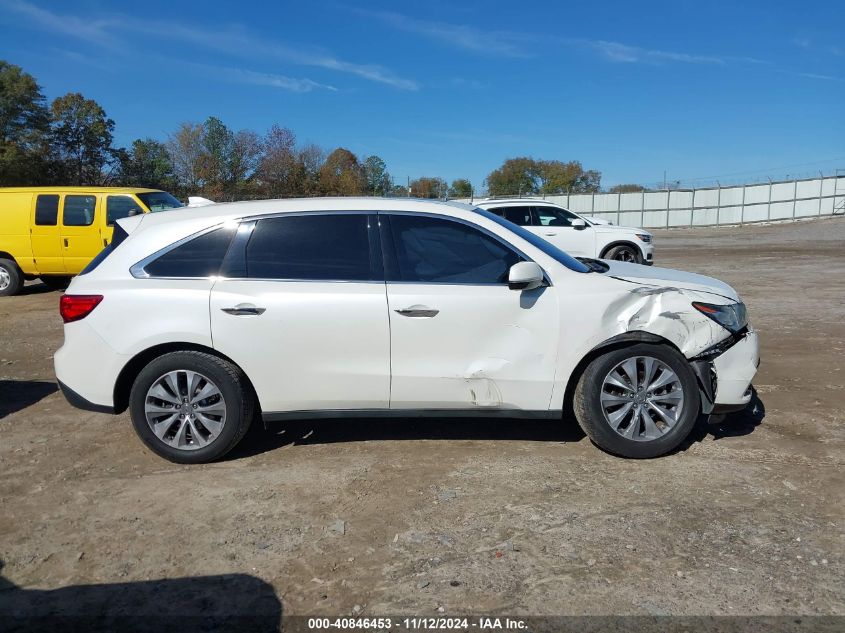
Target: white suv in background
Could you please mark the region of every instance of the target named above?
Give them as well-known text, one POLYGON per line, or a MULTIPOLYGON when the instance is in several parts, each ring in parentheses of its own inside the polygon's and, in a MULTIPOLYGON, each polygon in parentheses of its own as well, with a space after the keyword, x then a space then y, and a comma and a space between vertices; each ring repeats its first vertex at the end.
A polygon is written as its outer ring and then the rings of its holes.
POLYGON ((581 216, 557 205, 541 199, 519 198, 502 198, 475 202, 476 206, 492 212, 544 238, 573 257, 608 259, 649 265, 653 264, 653 253, 652 234, 642 229, 617 226, 595 219, 581 216))
POLYGON ((750 383, 758 364, 758 336, 746 322, 745 306, 731 287, 710 277, 619 262, 577 261, 540 237, 487 211, 461 204, 385 198, 331 198, 242 202, 119 219, 112 243, 72 282, 60 302, 66 340, 55 356, 56 376, 67 399, 79 408, 116 414, 128 408, 137 434, 149 448, 173 462, 198 463, 221 457, 239 442, 257 412, 266 421, 312 417, 414 417, 427 416, 545 418, 559 422, 572 409, 585 432, 602 448, 625 457, 651 457, 671 451, 687 437, 701 412, 744 407, 751 397, 750 383))

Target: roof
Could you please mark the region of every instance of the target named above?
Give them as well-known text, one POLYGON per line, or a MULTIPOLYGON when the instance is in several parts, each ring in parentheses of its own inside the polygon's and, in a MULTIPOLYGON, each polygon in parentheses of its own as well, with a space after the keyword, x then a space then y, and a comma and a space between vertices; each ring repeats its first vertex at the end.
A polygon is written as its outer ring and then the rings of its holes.
POLYGON ((0 193, 134 193, 155 192, 162 191, 157 189, 138 187, 111 187, 93 186, 89 187, 79 186, 51 186, 47 187, 0 187, 0 193))
POLYGON ((314 198, 280 199, 221 203, 197 207, 184 207, 135 217, 143 217, 145 226, 191 221, 200 218, 207 219, 212 218, 223 221, 261 215, 289 212, 316 211, 412 211, 429 212, 457 210, 472 211, 472 206, 457 202, 399 197, 394 198, 376 197, 324 197, 314 198))
POLYGON ((540 198, 516 197, 496 197, 477 201, 473 204, 477 206, 507 204, 521 203, 528 204, 544 204, 554 206, 561 206, 551 201, 540 198))

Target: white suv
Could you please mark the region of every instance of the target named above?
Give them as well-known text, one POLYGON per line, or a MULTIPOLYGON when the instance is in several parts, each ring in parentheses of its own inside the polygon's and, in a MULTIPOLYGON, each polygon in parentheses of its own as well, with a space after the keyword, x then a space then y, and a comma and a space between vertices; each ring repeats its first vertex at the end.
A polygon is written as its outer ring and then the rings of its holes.
POLYGON ((120 219, 111 245, 72 283, 59 304, 65 324, 65 343, 55 356, 56 377, 68 401, 83 409, 115 413, 129 409, 138 436, 156 453, 176 462, 197 463, 219 458, 238 443, 256 413, 266 421, 308 417, 457 416, 560 419, 573 408, 582 428, 601 447, 620 456, 651 457, 672 450, 686 438, 701 413, 744 406, 751 398, 750 384, 758 363, 757 334, 747 325, 744 306, 732 288, 710 277, 619 262, 577 261, 538 236, 489 212, 461 204, 378 198, 340 198, 233 203, 120 219))
POLYGON ((653 261, 652 234, 642 229, 616 226, 604 221, 579 215, 545 200, 525 198, 491 199, 474 203, 479 207, 492 212, 546 239, 562 250, 574 257, 599 258, 651 265, 653 261))

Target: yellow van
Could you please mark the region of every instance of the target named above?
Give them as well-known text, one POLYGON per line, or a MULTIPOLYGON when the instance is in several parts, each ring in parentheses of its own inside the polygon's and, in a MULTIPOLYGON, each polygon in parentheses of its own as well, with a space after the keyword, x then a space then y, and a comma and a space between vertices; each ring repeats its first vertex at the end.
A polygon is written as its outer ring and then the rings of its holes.
POLYGON ((185 206, 169 193, 154 189, 103 187, 22 187, 18 188, 0 188, 0 296, 17 294, 25 280, 38 277, 48 285, 60 287, 72 276, 78 274, 111 240, 115 221, 128 216, 185 206))

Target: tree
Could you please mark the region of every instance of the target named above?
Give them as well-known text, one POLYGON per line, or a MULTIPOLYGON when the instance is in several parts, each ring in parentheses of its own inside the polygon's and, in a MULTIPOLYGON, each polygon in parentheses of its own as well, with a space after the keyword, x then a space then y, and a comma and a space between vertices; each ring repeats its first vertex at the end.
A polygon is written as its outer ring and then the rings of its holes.
POLYGON ((204 183, 201 174, 201 164, 203 153, 203 126, 186 122, 181 124, 177 130, 169 137, 166 146, 171 159, 181 195, 195 195, 199 193, 204 183))
POLYGON ((202 124, 202 150, 198 162, 200 177, 204 183, 203 192, 208 196, 216 200, 224 199, 228 188, 228 170, 227 166, 233 149, 234 135, 224 123, 217 117, 210 117, 202 124))
POLYGON ((46 101, 34 77, 24 72, 20 67, 0 60, 0 185, 46 184, 49 147, 48 143, 49 123, 49 111, 46 106, 46 101))
POLYGON ((146 139, 136 139, 129 150, 121 150, 119 155, 120 165, 118 179, 121 185, 155 188, 169 191, 175 189, 176 181, 172 160, 165 144, 150 138, 146 139))
POLYGON ((319 188, 321 169, 326 159, 325 151, 314 143, 305 146, 300 149, 297 154, 297 164, 298 176, 295 190, 298 195, 315 195, 319 192, 319 188))
POLYGON ((296 194, 300 172, 296 152, 296 141, 294 133, 290 130, 274 124, 264 137, 262 144, 263 153, 260 158, 256 172, 256 176, 263 195, 270 198, 277 198, 296 194))
POLYGON ((262 143, 260 138, 255 132, 248 130, 240 130, 234 134, 230 150, 225 167, 226 199, 235 200, 252 196, 253 177, 259 165, 262 154, 262 143))
POLYGON ((471 198, 473 194, 473 189, 469 180, 465 179, 455 179, 449 188, 448 195, 453 198, 471 198))
POLYGON ((564 162, 557 160, 536 160, 530 157, 520 157, 506 160, 501 167, 488 174, 487 184, 490 195, 529 195, 537 193, 549 194, 594 192, 599 190, 601 173, 593 170, 585 171, 579 161, 564 162))
POLYGON ((448 189, 446 182, 442 178, 436 177, 422 177, 411 181, 410 186, 410 192, 412 197, 435 199, 444 197, 448 189))
POLYGON ((108 174, 104 173, 105 168, 115 161, 115 151, 112 146, 114 123, 96 101, 86 99, 79 93, 70 93, 54 100, 51 106, 52 124, 51 136, 52 146, 56 158, 62 166, 62 180, 70 184, 82 185, 86 184, 91 185, 101 184, 108 179, 108 174))
POLYGON ((364 172, 355 154, 344 148, 337 148, 328 155, 319 170, 319 191, 325 195, 338 195, 342 196, 359 195, 363 193, 365 185, 364 172))
POLYGON ((489 194, 494 196, 511 195, 530 195, 537 192, 537 168, 536 161, 528 156, 506 159, 502 166, 490 173, 486 180, 489 194))
POLYGON ((631 193, 642 192, 646 190, 644 186, 636 184, 619 184, 621 185, 616 185, 608 189, 608 193, 631 193))
POLYGON ((390 176, 387 171, 385 161, 378 156, 372 155, 365 159, 362 166, 365 180, 366 193, 375 196, 382 196, 386 194, 390 186, 390 176))

